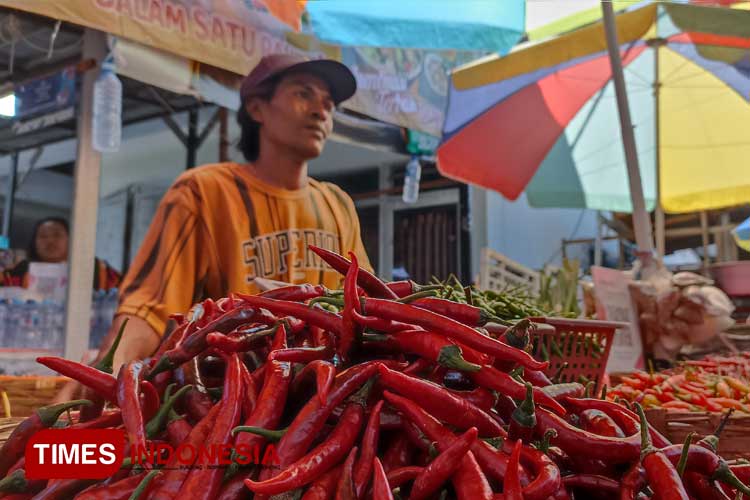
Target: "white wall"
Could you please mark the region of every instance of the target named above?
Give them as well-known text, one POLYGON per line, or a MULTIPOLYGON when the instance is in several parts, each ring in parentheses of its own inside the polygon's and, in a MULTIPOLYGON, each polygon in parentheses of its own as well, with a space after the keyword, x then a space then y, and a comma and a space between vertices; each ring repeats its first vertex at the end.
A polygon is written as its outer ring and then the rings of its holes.
MULTIPOLYGON (((558 265, 562 264, 561 243, 562 239, 593 238, 596 234, 596 212, 591 210, 559 209, 544 209, 530 207, 524 194, 515 201, 511 202, 498 193, 490 191, 486 193, 487 227, 487 246, 530 268, 541 269, 545 264, 558 265)), ((588 259, 585 247, 576 245, 569 247, 567 256, 588 259)))

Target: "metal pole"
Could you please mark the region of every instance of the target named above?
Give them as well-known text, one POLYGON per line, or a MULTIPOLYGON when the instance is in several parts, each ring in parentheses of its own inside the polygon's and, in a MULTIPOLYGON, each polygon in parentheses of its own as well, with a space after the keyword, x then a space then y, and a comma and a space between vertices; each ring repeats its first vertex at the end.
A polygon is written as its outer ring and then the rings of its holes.
MULTIPOLYGON (((92 296, 92 285, 94 277, 94 266, 101 155, 92 148, 92 136, 93 92, 97 71, 89 71, 84 73, 78 113, 77 130, 77 158, 74 173, 74 182, 72 216, 72 232, 70 240, 69 262, 69 275, 66 306, 65 329, 65 358, 79 360, 88 349, 89 343, 92 296)), ((87 28, 84 32, 83 43, 83 58, 93 58, 100 62, 105 56, 107 47, 106 35, 102 32, 87 28)))
POLYGON ((616 30, 615 17, 611 3, 606 0, 601 0, 602 9, 609 56, 612 70, 612 77, 616 94, 620 120, 622 138, 626 160, 631 198, 633 207, 633 217, 635 237, 639 252, 650 255, 653 251, 652 233, 650 219, 645 207, 645 203, 632 124, 628 104, 628 98, 626 90, 616 30))
POLYGON ((192 108, 188 113, 188 122, 187 151, 186 170, 196 166, 196 156, 199 145, 198 134, 198 111, 192 108))
POLYGON ((657 256, 661 261, 664 257, 666 250, 665 214, 661 204, 662 193, 661 178, 660 145, 660 90, 661 84, 659 78, 659 59, 660 47, 666 43, 663 39, 655 39, 648 42, 652 48, 654 55, 654 81, 653 85, 655 113, 655 161, 657 196, 655 210, 655 235, 657 250, 657 256))
POLYGON ((8 178, 8 185, 6 190, 2 224, 2 235, 9 239, 12 223, 12 216, 16 186, 16 182, 19 159, 19 152, 17 151, 12 153, 12 158, 11 167, 8 178))

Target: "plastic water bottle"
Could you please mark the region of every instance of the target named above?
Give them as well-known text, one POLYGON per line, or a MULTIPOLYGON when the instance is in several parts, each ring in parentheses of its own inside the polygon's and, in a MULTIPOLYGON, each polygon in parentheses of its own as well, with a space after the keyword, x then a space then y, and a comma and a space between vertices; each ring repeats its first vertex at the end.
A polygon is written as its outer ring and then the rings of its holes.
POLYGON ((94 83, 92 131, 92 145, 95 150, 101 152, 115 152, 120 149, 122 121, 122 85, 114 70, 114 61, 108 57, 102 64, 101 72, 94 83))
POLYGON ((406 170, 402 195, 402 200, 406 203, 413 204, 418 200, 419 194, 419 186, 421 175, 421 166, 417 157, 413 156, 407 165, 406 170))

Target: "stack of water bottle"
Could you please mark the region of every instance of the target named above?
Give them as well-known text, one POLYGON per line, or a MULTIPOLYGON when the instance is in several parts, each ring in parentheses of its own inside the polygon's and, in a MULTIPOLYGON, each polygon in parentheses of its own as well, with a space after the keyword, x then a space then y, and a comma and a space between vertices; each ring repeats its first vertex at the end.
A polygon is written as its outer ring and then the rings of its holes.
MULTIPOLYGON (((65 304, 51 300, 38 301, 13 299, 11 300, 0 300, 0 350, 17 349, 47 350, 62 354, 64 347, 64 330, 65 304)), ((98 347, 111 325, 117 306, 117 288, 107 291, 95 291, 92 301, 89 348, 94 349, 98 347)))

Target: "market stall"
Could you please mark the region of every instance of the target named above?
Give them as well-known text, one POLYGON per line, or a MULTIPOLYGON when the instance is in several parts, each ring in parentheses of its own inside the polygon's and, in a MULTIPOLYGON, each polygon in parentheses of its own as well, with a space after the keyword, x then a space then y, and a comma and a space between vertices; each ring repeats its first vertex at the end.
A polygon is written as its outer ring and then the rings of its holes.
MULTIPOLYGON (((346 276, 343 291, 308 285, 285 286, 255 295, 237 295, 195 305, 151 359, 131 361, 115 379, 107 361, 94 368, 61 358, 43 357, 38 361, 89 386, 96 400, 108 402, 65 414, 65 409, 80 402, 43 409, 9 435, 0 455, 0 491, 63 495, 78 498, 178 498, 239 498, 297 492, 309 495, 388 498, 491 498, 500 491, 504 498, 598 498, 620 493, 634 499, 647 485, 655 494, 691 495, 748 493, 746 464, 726 462, 715 450, 715 437, 691 445, 673 444, 648 422, 639 402, 632 408, 598 397, 594 380, 561 383, 587 365, 561 366, 552 372, 554 358, 570 359, 574 352, 586 352, 589 359, 606 359, 616 324, 537 317, 530 322, 522 317, 544 313, 532 298, 517 293, 487 293, 456 283, 383 282, 337 254, 314 249, 319 256, 346 276), (63 479, 49 482, 27 476, 22 447, 35 431, 55 424, 61 434, 79 429, 124 427, 128 444, 123 463, 108 480, 63 479), (189 447, 202 450, 227 445, 227 454, 192 454, 190 459, 174 451, 189 447)), ((706 377, 722 376, 726 389, 746 395, 746 386, 739 378, 712 374, 705 362, 706 377)), ((645 375, 632 379, 643 387, 656 376, 645 375)), ((626 396, 626 390, 618 387, 609 393, 612 398, 626 396)), ((653 407, 653 398, 641 402, 653 407)))

